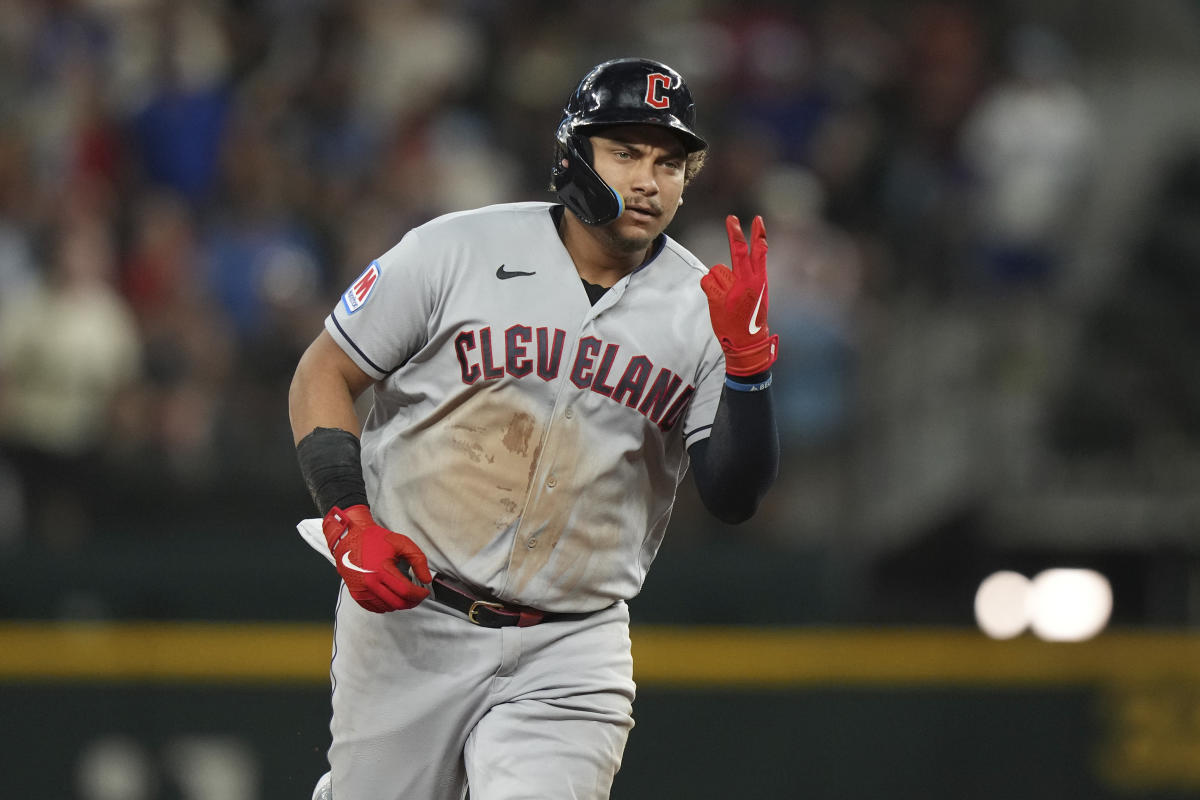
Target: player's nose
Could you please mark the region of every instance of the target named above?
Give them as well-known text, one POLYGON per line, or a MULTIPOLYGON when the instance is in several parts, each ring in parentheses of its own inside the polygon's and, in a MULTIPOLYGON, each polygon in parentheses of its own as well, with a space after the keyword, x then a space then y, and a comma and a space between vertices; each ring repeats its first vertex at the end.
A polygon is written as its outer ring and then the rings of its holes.
POLYGON ((658 193, 658 187, 655 172, 655 165, 653 159, 641 159, 638 164, 633 176, 632 186, 633 190, 649 195, 658 193))

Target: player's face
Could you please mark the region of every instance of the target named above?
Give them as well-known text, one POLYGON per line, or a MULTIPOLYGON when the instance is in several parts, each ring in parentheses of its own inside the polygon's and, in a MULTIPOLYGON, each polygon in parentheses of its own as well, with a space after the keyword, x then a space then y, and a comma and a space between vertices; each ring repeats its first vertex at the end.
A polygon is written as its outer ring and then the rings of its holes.
POLYGON ((600 229, 607 240, 621 251, 632 252, 647 248, 670 223, 678 210, 683 192, 687 155, 681 141, 666 129, 644 125, 633 125, 606 129, 599 135, 591 136, 594 166, 601 178, 624 198, 625 210, 615 221, 600 229))

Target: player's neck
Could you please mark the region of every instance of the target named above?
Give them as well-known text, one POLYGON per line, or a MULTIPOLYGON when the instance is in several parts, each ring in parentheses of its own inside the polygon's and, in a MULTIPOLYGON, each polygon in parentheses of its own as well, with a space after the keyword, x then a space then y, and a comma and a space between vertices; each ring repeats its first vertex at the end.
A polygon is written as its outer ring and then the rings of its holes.
POLYGON ((622 251, 607 240, 599 229, 587 226, 567 211, 558 226, 559 235, 581 278, 593 284, 610 287, 645 262, 652 245, 632 252, 622 251))

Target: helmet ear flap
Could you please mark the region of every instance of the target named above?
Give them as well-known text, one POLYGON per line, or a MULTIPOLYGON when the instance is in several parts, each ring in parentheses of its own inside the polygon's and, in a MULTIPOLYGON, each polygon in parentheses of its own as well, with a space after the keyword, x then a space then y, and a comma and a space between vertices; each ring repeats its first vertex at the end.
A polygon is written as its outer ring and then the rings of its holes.
POLYGON ((597 226, 607 224, 615 220, 624 210, 623 198, 598 175, 593 166, 594 155, 590 140, 586 136, 560 126, 555 163, 552 170, 552 186, 560 201, 585 224, 597 226))
POLYGON ((578 156, 582 158, 585 163, 594 170, 594 151, 590 137, 577 133, 572 135, 570 143, 573 147, 578 156))
POLYGON ((563 190, 575 170, 575 162, 582 159, 589 167, 593 162, 594 153, 589 139, 573 131, 569 121, 564 119, 556 134, 555 159, 552 169, 551 189, 556 192, 563 190))

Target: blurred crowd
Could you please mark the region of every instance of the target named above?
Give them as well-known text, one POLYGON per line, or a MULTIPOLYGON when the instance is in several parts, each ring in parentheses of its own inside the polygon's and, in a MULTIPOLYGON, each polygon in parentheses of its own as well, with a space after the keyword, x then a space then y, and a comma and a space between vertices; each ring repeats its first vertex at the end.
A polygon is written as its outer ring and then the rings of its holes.
POLYGON ((286 506, 289 526, 300 487, 286 419, 286 388, 297 358, 348 281, 413 226, 444 212, 515 200, 546 200, 552 133, 573 83, 594 63, 615 56, 646 55, 671 63, 690 81, 712 153, 670 232, 708 263, 725 260, 724 214, 765 215, 771 248, 771 324, 783 340, 777 382, 787 464, 755 535, 801 546, 855 526, 883 539, 995 479, 1028 480, 1027 435, 1040 421, 1063 297, 1061 287, 1091 195, 1103 122, 1080 83, 1080 59, 1068 37, 992 3, 741 3, 691 0, 597 3, 466 0, 0 0, 0 508, 0 543, 72 548, 107 527, 135 528, 150 508, 213 520, 286 506))

